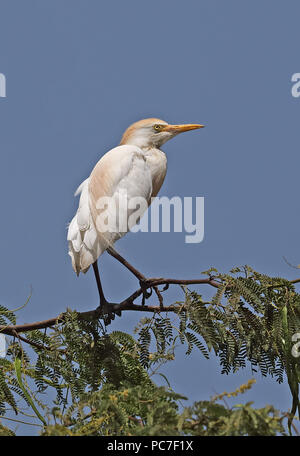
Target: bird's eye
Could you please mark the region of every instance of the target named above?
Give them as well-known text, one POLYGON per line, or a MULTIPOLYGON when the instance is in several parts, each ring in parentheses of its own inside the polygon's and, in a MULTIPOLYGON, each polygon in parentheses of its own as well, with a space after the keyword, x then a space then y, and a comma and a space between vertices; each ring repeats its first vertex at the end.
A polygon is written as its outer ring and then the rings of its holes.
POLYGON ((158 132, 162 130, 163 126, 159 124, 155 124, 153 127, 156 132, 158 132))

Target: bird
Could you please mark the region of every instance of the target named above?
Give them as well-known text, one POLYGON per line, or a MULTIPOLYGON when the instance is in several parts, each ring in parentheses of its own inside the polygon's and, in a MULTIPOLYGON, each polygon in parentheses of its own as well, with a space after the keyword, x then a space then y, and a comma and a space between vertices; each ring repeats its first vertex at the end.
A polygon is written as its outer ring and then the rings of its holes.
POLYGON ((165 143, 182 132, 203 128, 203 124, 172 124, 157 118, 147 118, 135 122, 126 129, 118 146, 113 148, 102 156, 93 169, 89 177, 83 181, 76 191, 75 196, 80 195, 78 210, 69 225, 67 238, 69 254, 71 258, 73 269, 78 276, 80 272, 86 273, 92 264, 100 298, 99 311, 106 325, 110 323, 116 313, 121 316, 119 311, 114 312, 114 306, 106 300, 103 290, 98 267, 98 258, 106 251, 122 263, 141 281, 144 277, 119 254, 114 248, 114 243, 125 235, 130 229, 128 222, 133 210, 128 210, 128 201, 132 198, 139 197, 147 201, 144 210, 151 204, 152 198, 156 197, 164 181, 167 170, 167 155, 160 149, 165 143), (105 212, 103 205, 98 203, 104 200, 112 202, 118 209, 114 214, 109 209, 105 212), (120 218, 126 222, 126 226, 121 230, 117 228, 120 218))

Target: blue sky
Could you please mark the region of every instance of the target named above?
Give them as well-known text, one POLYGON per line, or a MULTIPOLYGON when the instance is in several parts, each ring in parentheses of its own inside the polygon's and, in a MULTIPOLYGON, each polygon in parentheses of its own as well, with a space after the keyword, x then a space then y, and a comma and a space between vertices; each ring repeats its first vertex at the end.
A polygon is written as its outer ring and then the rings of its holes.
MULTIPOLYGON (((92 272, 78 279, 72 270, 66 243, 67 225, 73 216, 79 202, 72 196, 79 183, 86 178, 101 155, 118 143, 123 132, 130 123, 145 117, 158 117, 173 123, 203 123, 207 128, 179 136, 162 147, 168 156, 168 172, 160 196, 205 196, 205 238, 201 244, 185 244, 184 233, 130 233, 116 245, 117 250, 146 275, 191 278, 212 266, 225 272, 234 266, 248 264, 267 274, 295 278, 297 273, 282 260, 284 255, 291 263, 300 264, 299 243, 299 122, 300 100, 291 96, 291 74, 300 72, 299 51, 299 2, 216 0, 161 1, 141 2, 136 0, 101 2, 93 0, 46 0, 42 1, 0 0, 0 70, 7 78, 7 98, 0 98, 0 145, 1 153, 0 184, 2 215, 1 232, 1 274, 0 303, 14 309, 26 301, 32 284, 33 294, 29 305, 19 313, 20 322, 28 322, 55 316, 68 307, 80 310, 93 309, 99 302, 92 272)), ((252 375, 249 368, 236 375, 222 376, 217 360, 205 361, 196 352, 188 358, 180 351, 179 356, 166 370, 173 388, 193 400, 206 398, 217 392, 234 389, 252 375)), ((135 279, 120 265, 105 254, 100 261, 104 288, 108 298, 115 301, 129 295, 137 285, 135 279)), ((258 375, 256 387, 244 397, 259 406, 270 403, 285 411, 291 406, 288 388, 258 375)), ((128 312, 110 328, 131 331, 141 315, 128 312)), ((170 304, 181 297, 181 291, 174 288, 168 295, 170 304)), ((194 287, 209 296, 211 292, 203 287, 194 287)))

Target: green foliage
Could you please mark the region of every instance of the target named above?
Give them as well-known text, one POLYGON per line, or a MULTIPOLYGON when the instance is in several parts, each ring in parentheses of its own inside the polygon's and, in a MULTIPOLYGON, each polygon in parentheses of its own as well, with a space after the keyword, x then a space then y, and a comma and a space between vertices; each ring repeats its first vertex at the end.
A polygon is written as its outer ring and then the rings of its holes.
POLYGON ((63 416, 59 415, 60 423, 52 426, 48 426, 43 430, 43 435, 72 435, 76 436, 85 435, 103 436, 108 435, 171 435, 176 429, 178 418, 178 407, 177 400, 182 397, 170 391, 166 391, 164 388, 149 384, 143 385, 123 387, 116 389, 106 384, 100 391, 82 395, 81 400, 75 405, 71 406, 63 416))
POLYGON ((285 435, 285 430, 283 424, 284 415, 280 415, 271 405, 260 409, 256 409, 252 407, 252 401, 245 404, 237 404, 231 407, 228 406, 225 400, 239 395, 250 389, 256 380, 252 379, 246 384, 242 385, 235 391, 231 393, 225 392, 216 396, 209 401, 203 401, 197 402, 191 407, 186 409, 184 414, 187 419, 184 423, 186 432, 189 430, 191 435, 212 436, 253 436, 260 435, 268 436, 285 435), (220 401, 225 401, 225 406, 219 403, 220 401))
POLYGON ((1 423, 0 426, 0 437, 7 436, 15 436, 15 433, 11 430, 5 426, 4 427, 1 423))
POLYGON ((190 435, 211 436, 275 436, 279 434, 285 435, 284 427, 282 423, 283 418, 271 405, 260 409, 256 409, 252 407, 252 401, 245 404, 238 404, 231 408, 226 408, 225 406, 209 401, 201 401, 196 403, 188 410, 192 418, 188 426, 186 426, 186 430, 190 429, 190 435))
MULTIPOLYGON (((270 436, 280 434, 285 435, 285 430, 282 422, 285 417, 280 415, 271 405, 257 410, 249 403, 242 405, 238 404, 232 407, 221 405, 219 396, 209 401, 196 402, 192 407, 187 407, 179 414, 178 400, 185 398, 161 387, 153 386, 145 389, 143 385, 115 390, 105 386, 101 391, 86 395, 81 400, 75 408, 71 407, 63 416, 58 414, 59 423, 45 427, 42 435, 67 435, 74 436, 91 435, 95 436, 116 435, 152 436, 185 435, 213 436, 222 435, 263 435, 270 436)), ((223 396, 230 397, 230 393, 224 393, 223 396)))
MULTIPOLYGON (((272 435, 285 432, 282 421, 287 416, 290 434, 292 427, 292 420, 299 406, 298 390, 300 370, 299 359, 292 356, 292 335, 300 330, 300 296, 295 289, 295 285, 282 278, 272 278, 246 267, 233 269, 230 274, 220 274, 214 268, 205 273, 220 285, 209 301, 194 291, 184 288, 184 300, 173 305, 175 312, 164 315, 157 313, 142 319, 136 328, 133 336, 119 331, 108 333, 99 320, 84 320, 75 312, 68 310, 63 322, 46 331, 37 330, 26 333, 26 338, 33 343, 30 358, 18 338, 11 341, 6 359, 0 359, 0 415, 5 416, 8 410, 13 410, 21 415, 26 407, 40 419, 42 435, 272 435), (162 365, 174 359, 177 345, 183 345, 188 356, 194 349, 206 359, 212 351, 219 358, 222 373, 236 372, 247 365, 251 365, 254 373, 259 370, 264 376, 270 376, 280 383, 286 378, 292 394, 292 406, 290 414, 282 416, 270 406, 260 409, 254 409, 251 403, 229 406, 220 403, 225 396, 197 402, 191 407, 183 408, 182 397, 173 392, 167 378, 159 371, 162 365), (52 390, 56 395, 52 409, 45 405, 44 398, 52 390), (158 373, 166 382, 166 387, 157 386, 151 377, 158 373)), ((16 323, 12 312, 0 306, 0 324, 16 323)), ((1 424, 0 434, 10 431, 1 424)))

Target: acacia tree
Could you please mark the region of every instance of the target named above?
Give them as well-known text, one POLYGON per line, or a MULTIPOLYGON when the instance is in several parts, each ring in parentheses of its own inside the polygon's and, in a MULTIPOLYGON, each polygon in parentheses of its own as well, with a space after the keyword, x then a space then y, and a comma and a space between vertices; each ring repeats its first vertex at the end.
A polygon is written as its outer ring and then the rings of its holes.
POLYGON ((300 365, 297 357, 292 355, 292 337, 300 328, 300 295, 295 288, 300 279, 290 281, 283 278, 270 277, 245 266, 223 274, 213 268, 204 272, 205 278, 192 280, 156 279, 143 280, 141 287, 114 307, 118 313, 126 311, 141 311, 149 315, 142 318, 132 335, 105 327, 99 309, 83 312, 68 310, 55 318, 23 325, 17 324, 14 313, 0 306, 0 331, 11 337, 6 358, 0 360, 0 416, 2 434, 13 434, 12 427, 8 428, 5 420, 12 408, 18 415, 33 413, 39 421, 41 435, 273 435, 285 433, 285 419, 290 434, 297 431, 293 423, 295 413, 300 411, 299 396, 300 365), (251 387, 252 381, 232 393, 224 393, 206 401, 195 402, 193 406, 184 408, 182 402, 185 398, 173 392, 165 375, 166 387, 155 385, 153 374, 159 372, 161 366, 176 357, 176 345, 185 344, 187 357, 194 348, 207 359, 212 351, 219 359, 222 373, 236 372, 250 363, 254 371, 260 370, 263 376, 270 376, 280 383, 287 378, 292 398, 291 410, 282 415, 271 406, 256 410, 251 403, 229 407, 224 398, 236 396, 251 387), (183 301, 165 305, 165 292, 172 283, 180 286, 184 293, 183 301), (211 300, 189 289, 192 284, 208 285, 217 291, 211 300), (51 408, 43 399, 51 389, 57 396, 51 408), (157 293, 157 306, 145 304, 153 289, 157 293), (30 357, 26 347, 30 345, 30 357))

